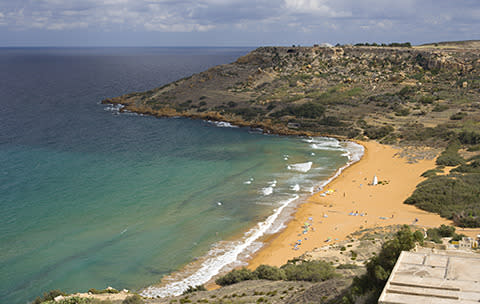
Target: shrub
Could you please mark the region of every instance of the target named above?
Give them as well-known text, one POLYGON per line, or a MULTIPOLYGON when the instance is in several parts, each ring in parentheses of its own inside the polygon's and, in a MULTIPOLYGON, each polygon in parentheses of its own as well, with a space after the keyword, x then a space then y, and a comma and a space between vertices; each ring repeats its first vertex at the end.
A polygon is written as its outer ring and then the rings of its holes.
POLYGON ((266 265, 261 265, 257 267, 257 268, 253 273, 253 275, 259 279, 271 280, 275 281, 280 280, 285 280, 286 276, 283 270, 278 268, 278 267, 266 265))
POLYGON ((50 292, 44 293, 42 298, 38 297, 37 297, 33 303, 34 304, 39 304, 43 302, 49 301, 53 301, 55 297, 57 297, 61 295, 63 296, 67 295, 67 294, 59 290, 51 290, 50 292))
POLYGON ((407 204, 413 204, 422 209, 440 214, 443 217, 454 220, 455 224, 464 227, 471 227, 480 226, 480 207, 477 200, 480 196, 480 174, 458 174, 452 173, 447 176, 435 176, 431 177, 419 184, 414 192, 405 202, 407 204))
POLYGON ((333 116, 329 116, 322 118, 319 122, 319 124, 323 125, 332 126, 343 126, 344 124, 344 123, 340 121, 337 117, 333 116))
POLYGON ((297 106, 289 106, 282 110, 276 112, 271 115, 278 117, 288 115, 292 115, 300 118, 309 118, 313 119, 314 118, 320 117, 325 113, 325 108, 321 105, 317 103, 310 102, 297 106))
POLYGON ((432 96, 423 96, 419 98, 418 102, 422 103, 423 104, 432 104, 434 101, 434 97, 432 96))
POLYGON ((395 129, 391 126, 381 126, 383 127, 368 126, 364 131, 364 135, 368 136, 371 139, 378 139, 382 138, 386 136, 394 130, 395 129))
POLYGON ((376 303, 381 292, 399 256, 402 251, 409 251, 415 246, 415 237, 408 226, 405 225, 398 231, 393 239, 386 242, 383 246, 379 254, 371 259, 367 264, 367 273, 360 277, 355 277, 352 285, 348 294, 343 297, 343 303, 355 303, 358 298, 363 298, 362 303, 376 303))
POLYGON ((451 172, 453 173, 457 172, 464 173, 480 173, 480 162, 479 160, 475 160, 473 161, 472 161, 468 164, 463 164, 458 167, 453 169, 451 172))
POLYGON ((438 229, 437 227, 438 233, 439 231, 440 236, 445 237, 452 237, 455 233, 455 227, 451 226, 449 226, 442 224, 438 229))
POLYGON ((76 297, 72 297, 70 298, 64 299, 58 302, 54 302, 52 303, 59 304, 95 304, 99 302, 93 299, 76 297))
POLYGON ((408 116, 410 113, 410 109, 405 107, 397 107, 395 110, 395 115, 398 116, 408 116))
POLYGON ((459 112, 457 113, 456 113, 450 116, 450 120, 462 120, 465 116, 466 118, 467 114, 463 112, 459 112))
POLYGON ((259 114, 263 114, 264 112, 262 109, 258 108, 239 108, 237 109, 229 109, 228 112, 236 114, 241 116, 246 120, 251 120, 258 116, 259 114))
POLYGON ((415 231, 413 235, 416 242, 417 242, 421 245, 423 245, 424 241, 424 235, 421 231, 417 230, 418 231, 415 231))
POLYGON ((439 234, 438 230, 434 228, 431 228, 427 230, 427 236, 429 241, 432 241, 436 243, 442 243, 440 234, 439 234))
POLYGON ((144 302, 142 298, 137 294, 135 294, 126 298, 122 301, 122 304, 143 304, 144 302))
POLYGON ((449 106, 443 104, 439 104, 437 103, 432 110, 434 112, 442 112, 450 108, 449 107, 449 106))
POLYGON ((204 285, 198 285, 194 287, 189 285, 187 289, 183 292, 183 295, 185 295, 189 293, 191 293, 199 291, 205 291, 207 290, 204 285))
POLYGON ((356 269, 360 267, 354 264, 342 264, 338 266, 337 265, 337 269, 356 269))
POLYGON ((232 270, 232 271, 221 277, 216 280, 215 283, 221 286, 225 286, 234 284, 243 281, 256 279, 256 278, 252 272, 248 269, 244 267, 240 269, 238 269, 232 270))
POLYGON ((324 281, 331 278, 335 276, 334 268, 328 263, 324 261, 303 261, 298 264, 287 263, 280 268, 283 269, 288 280, 293 281, 308 281, 317 282, 324 281))
POLYGON ((452 166, 456 166, 464 163, 465 161, 458 153, 458 151, 460 147, 460 142, 457 140, 452 140, 447 147, 441 154, 437 159, 436 162, 437 165, 452 166))
POLYGON ((88 290, 89 293, 96 294, 100 294, 109 293, 114 294, 119 293, 119 291, 113 288, 109 288, 101 290, 98 290, 94 288, 92 288, 88 290))
POLYGON ((399 95, 403 97, 407 96, 411 96, 415 94, 417 90, 416 87, 410 86, 405 86, 398 92, 398 96, 399 95))
POLYGON ((473 145, 480 144, 480 134, 479 132, 469 131, 471 132, 466 131, 462 131, 458 136, 459 139, 462 144, 466 144, 473 145))
POLYGON ((438 172, 439 173, 442 173, 443 171, 442 169, 436 168, 434 169, 432 169, 428 170, 421 174, 422 177, 427 177, 427 178, 432 176, 436 176, 438 172))
POLYGON ((227 103, 228 107, 233 108, 237 106, 237 103, 232 101, 230 101, 227 103))
POLYGON ((467 149, 467 151, 472 152, 480 151, 480 144, 475 144, 477 145, 472 146, 467 149))

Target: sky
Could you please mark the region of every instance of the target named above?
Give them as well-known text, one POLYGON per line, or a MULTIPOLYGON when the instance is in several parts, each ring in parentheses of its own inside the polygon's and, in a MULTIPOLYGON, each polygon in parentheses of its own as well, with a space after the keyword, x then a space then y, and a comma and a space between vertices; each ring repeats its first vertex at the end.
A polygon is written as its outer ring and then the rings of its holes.
POLYGON ((339 43, 378 42, 410 42, 414 44, 443 41, 480 39, 480 0, 175 0, 0 0, 0 47, 11 46, 229 46, 308 45, 326 42, 333 44, 339 43))

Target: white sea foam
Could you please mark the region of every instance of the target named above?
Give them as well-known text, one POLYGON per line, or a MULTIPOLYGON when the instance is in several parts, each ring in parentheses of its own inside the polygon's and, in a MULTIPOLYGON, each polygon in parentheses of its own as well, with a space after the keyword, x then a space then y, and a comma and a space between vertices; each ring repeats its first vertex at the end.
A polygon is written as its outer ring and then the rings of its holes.
POLYGON ((300 191, 300 185, 298 184, 294 184, 296 185, 291 186, 291 190, 296 191, 296 192, 300 191))
POLYGON ((262 188, 262 190, 261 190, 263 195, 266 196, 271 195, 273 192, 273 187, 269 186, 269 187, 262 188))
POLYGON ((209 120, 208 122, 213 124, 217 126, 217 127, 230 128, 239 128, 238 126, 234 125, 230 124, 232 123, 221 121, 211 121, 209 120))
POLYGON ((314 192, 314 187, 312 186, 308 187, 304 187, 303 190, 307 192, 312 193, 314 192))
POLYGON ((277 181, 275 180, 270 182, 269 182, 267 187, 262 188, 261 191, 264 196, 267 196, 272 194, 274 189, 277 185, 277 181))
POLYGON ((125 106, 121 104, 109 104, 103 109, 106 111, 110 111, 114 113, 114 114, 118 114, 125 106))
POLYGON ((342 150, 342 146, 340 141, 332 138, 318 137, 319 138, 314 138, 307 140, 303 140, 306 142, 312 144, 309 146, 313 149, 318 150, 342 150))
POLYGON ((311 168, 313 164, 313 162, 308 162, 304 163, 301 163, 288 165, 287 167, 290 171, 291 170, 297 171, 305 173, 309 171, 311 168))
POLYGON ((351 164, 360 160, 364 153, 364 147, 354 142, 346 142, 346 148, 348 153, 348 157, 351 164))
POLYGON ((352 164, 360 160, 364 153, 364 147, 354 142, 344 142, 343 144, 343 148, 346 153, 349 160, 346 165, 338 169, 336 173, 330 178, 329 179, 322 182, 317 189, 317 191, 321 191, 325 185, 329 184, 332 180, 339 176, 344 169, 348 167, 352 164))
POLYGON ((195 286, 203 284, 208 281, 222 270, 226 266, 235 262, 241 253, 251 246, 255 245, 255 241, 266 233, 273 225, 285 207, 300 197, 297 195, 296 195, 280 203, 280 205, 273 214, 268 217, 265 221, 259 223, 247 232, 243 240, 230 248, 219 251, 219 248, 213 248, 213 251, 208 254, 216 257, 208 259, 202 263, 200 269, 188 277, 180 281, 170 283, 163 287, 148 287, 141 292, 141 295, 147 297, 164 297, 174 295, 179 295, 190 286, 195 286))

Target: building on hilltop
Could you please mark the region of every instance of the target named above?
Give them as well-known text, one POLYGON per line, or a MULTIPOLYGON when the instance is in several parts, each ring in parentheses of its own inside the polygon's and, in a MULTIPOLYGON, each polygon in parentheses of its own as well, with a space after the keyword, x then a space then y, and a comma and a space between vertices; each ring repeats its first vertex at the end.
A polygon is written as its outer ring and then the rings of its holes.
POLYGON ((438 304, 461 303, 480 303, 480 254, 455 251, 421 252, 409 252, 403 251, 400 255, 379 299, 378 304, 402 304, 433 303, 438 304))

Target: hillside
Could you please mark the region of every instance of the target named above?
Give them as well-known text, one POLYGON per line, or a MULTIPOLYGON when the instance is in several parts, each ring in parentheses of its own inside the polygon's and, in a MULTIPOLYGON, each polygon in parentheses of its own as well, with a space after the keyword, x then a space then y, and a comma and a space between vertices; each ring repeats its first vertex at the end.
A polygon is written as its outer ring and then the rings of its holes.
POLYGON ((228 121, 238 125, 262 128, 266 132, 281 134, 327 135, 345 138, 360 138, 367 137, 389 143, 429 144, 442 146, 453 136, 463 130, 478 130, 480 118, 480 50, 468 48, 400 47, 343 46, 339 47, 265 47, 259 48, 231 63, 214 67, 208 70, 143 93, 133 93, 106 100, 102 102, 126 105, 125 110, 160 116, 182 116, 195 118, 228 121))
POLYGON ((317 47, 261 47, 232 63, 214 67, 208 70, 143 93, 133 93, 102 101, 108 103, 125 105, 124 110, 159 116, 179 116, 229 122, 237 125, 258 128, 277 134, 310 135, 327 135, 341 138, 374 139, 387 144, 434 146, 448 148, 436 162, 440 167, 428 173, 429 179, 420 185, 407 203, 428 211, 437 213, 463 227, 480 227, 480 209, 478 202, 480 185, 478 156, 480 149, 480 50, 477 41, 458 41, 411 47, 365 46, 317 47), (446 175, 436 176, 446 166, 459 166, 446 175))

